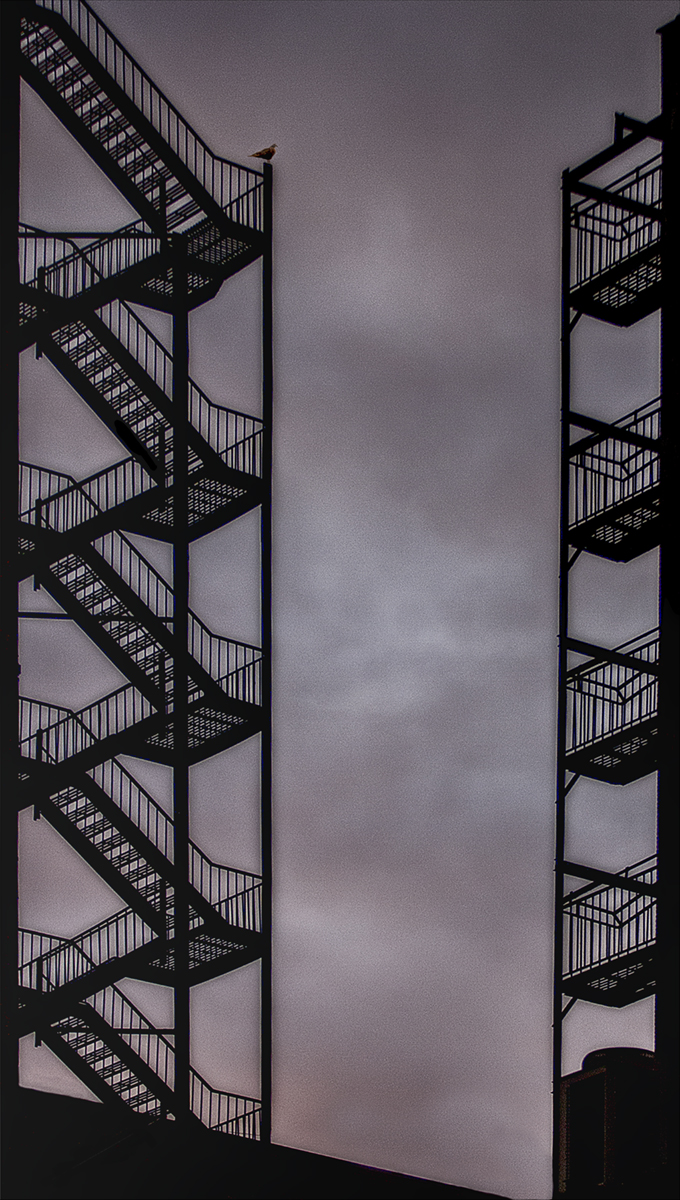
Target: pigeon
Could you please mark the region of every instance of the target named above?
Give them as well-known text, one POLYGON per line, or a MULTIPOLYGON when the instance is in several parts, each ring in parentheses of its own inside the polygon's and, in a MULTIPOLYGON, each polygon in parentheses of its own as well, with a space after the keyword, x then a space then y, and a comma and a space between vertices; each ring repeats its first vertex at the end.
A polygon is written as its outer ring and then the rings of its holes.
POLYGON ((277 147, 275 143, 270 146, 249 156, 252 157, 258 157, 264 159, 268 162, 273 158, 277 147))

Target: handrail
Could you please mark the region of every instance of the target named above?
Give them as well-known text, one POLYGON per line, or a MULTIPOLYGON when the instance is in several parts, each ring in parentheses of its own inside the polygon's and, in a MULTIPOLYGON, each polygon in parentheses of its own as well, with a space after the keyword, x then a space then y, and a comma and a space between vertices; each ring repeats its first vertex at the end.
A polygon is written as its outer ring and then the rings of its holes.
POLYGON ((660 436, 661 397, 660 396, 638 407, 622 417, 613 422, 613 427, 642 433, 646 436, 656 438, 660 436), (653 430, 648 430, 647 426, 651 420, 653 430))
POLYGON ((572 446, 570 458, 571 483, 570 488, 570 528, 574 529, 595 518, 602 518, 611 510, 657 488, 660 481, 660 453, 658 449, 633 444, 617 437, 617 430, 639 434, 653 441, 660 440, 661 402, 659 397, 642 406, 613 423, 607 432, 598 432, 582 440, 578 447, 572 446))
MULTIPOLYGON (((174 1046, 115 985, 109 985, 82 1003, 94 1010, 117 1036, 123 1039, 163 1083, 172 1089, 174 1081, 175 1053, 174 1046)), ((227 1130, 255 1138, 259 1135, 260 1102, 256 1099, 215 1089, 194 1069, 190 1067, 190 1104, 192 1113, 209 1128, 227 1130)), ((72 959, 82 959, 82 969, 74 978, 95 971, 97 965, 75 941, 42 934, 31 930, 19 929, 20 951, 19 984, 39 992, 51 992, 61 985, 44 970, 48 957, 62 954, 65 963, 72 959), (27 961, 22 951, 28 944, 30 957, 27 961)))
MULTIPOLYGON (((174 594, 172 588, 123 534, 114 530, 97 539, 93 545, 124 582, 128 584, 147 609, 166 624, 172 622, 174 614, 174 594)), ((201 619, 189 609, 188 647, 191 656, 215 681, 250 663, 253 653, 258 653, 260 648, 212 633, 201 619)))
MULTIPOLYGON (((37 292, 38 309, 49 295, 64 299, 88 289, 132 265, 127 259, 121 262, 120 247, 145 247, 147 239, 126 239, 123 234, 136 226, 129 226, 85 247, 79 247, 72 239, 47 233, 22 223, 20 243, 20 281, 37 292), (116 249, 115 258, 102 260, 102 253, 113 245, 116 249), (54 250, 61 244, 71 252, 57 257, 54 250), (96 253, 97 261, 93 262, 88 255, 96 253)), ((211 401, 190 377, 189 382, 188 413, 191 425, 227 464, 234 469, 259 477, 262 471, 261 442, 262 420, 211 401)), ((162 343, 124 301, 115 298, 98 310, 98 315, 116 339, 167 397, 172 402, 172 358, 162 343)), ((167 469, 170 465, 171 432, 168 428, 162 453, 167 469)), ((151 403, 147 401, 148 419, 157 425, 160 415, 151 403)), ((139 259, 132 255, 132 264, 139 259)))
POLYGON ((571 206, 571 222, 575 248, 573 260, 574 272, 571 287, 577 289, 633 255, 652 247, 659 241, 661 234, 662 199, 661 154, 656 156, 625 174, 604 189, 612 195, 624 197, 644 205, 647 209, 658 210, 658 219, 639 213, 629 212, 603 199, 581 198, 571 206))
MULTIPOLYGON (((242 204, 245 195, 262 187, 262 174, 250 167, 244 167, 215 155, 109 29, 84 0, 37 0, 37 5, 61 15, 101 65, 120 87, 221 209, 225 210, 242 204)), ((262 205, 255 205, 250 215, 250 221, 238 221, 260 231, 262 226, 262 205)))
POLYGON ((660 629, 658 626, 619 645, 608 651, 605 647, 598 648, 598 657, 593 663, 587 662, 570 669, 567 673, 568 678, 573 678, 588 675, 607 665, 607 657, 609 653, 629 656, 639 660, 639 664, 633 662, 622 669, 634 672, 644 671, 645 663, 656 664, 658 660, 659 640, 660 629), (602 658, 599 656, 600 649, 602 658))
MULTIPOLYGON (((160 341, 123 300, 115 300, 105 306, 98 314, 124 348, 131 354, 168 398, 172 401, 172 357, 160 341)), ((229 454, 240 444, 259 435, 263 427, 263 420, 212 402, 190 377, 189 382, 189 418, 192 425, 208 444, 226 461, 229 454)), ((259 450, 250 468, 246 461, 228 461, 228 465, 252 474, 261 475, 261 454, 259 450)))
MULTIPOLYGON (((24 697, 20 697, 20 749, 23 756, 39 761, 62 762, 92 745, 129 728, 153 715, 156 711, 148 700, 131 684, 125 684, 99 700, 77 712, 24 697), (39 722, 43 709, 64 714, 44 726, 39 722)), ((226 639, 219 639, 236 652, 236 658, 227 674, 214 680, 230 699, 258 706, 261 702, 261 674, 259 669, 263 657, 259 648, 226 639)), ((190 685, 188 699, 190 705, 201 699, 203 693, 197 685, 190 685)))
POLYGON ((655 718, 658 706, 658 677, 645 669, 645 663, 656 664, 658 660, 659 632, 656 628, 615 648, 614 653, 633 657, 640 660, 639 666, 634 663, 626 664, 608 658, 606 649, 594 662, 587 662, 569 670, 566 677, 568 712, 568 753, 582 749, 655 718))
POLYGON ((160 251, 162 240, 140 222, 135 222, 91 241, 85 246, 78 246, 73 238, 65 234, 56 234, 41 230, 22 222, 19 226, 19 272, 20 284, 37 290, 39 307, 51 298, 66 299, 79 295, 139 264, 160 251))
POLYGON ((626 881, 637 881, 652 884, 657 881, 657 855, 652 855, 618 873, 621 880, 620 884, 595 884, 563 899, 563 911, 567 926, 565 945, 564 977, 568 979, 609 963, 615 964, 617 959, 653 947, 656 939, 656 897, 627 888, 626 881))
MULTIPOLYGON (((158 934, 129 906, 71 938, 58 938, 20 929, 19 984, 42 991, 55 990, 94 971, 97 967, 128 955, 155 940, 158 934)), ((256 876, 207 862, 214 872, 220 872, 228 887, 248 879, 256 880, 254 884, 232 891, 217 900, 205 895, 216 911, 227 910, 229 923, 250 932, 259 932, 259 902, 254 902, 252 894, 260 892, 261 880, 256 876)), ((173 937, 172 916, 174 890, 170 886, 167 890, 168 938, 173 937)), ((190 914, 190 931, 204 925, 204 918, 191 907, 190 914)), ((190 849, 196 857, 202 852, 191 842, 190 849)))
POLYGON ((74 756, 98 742, 129 728, 153 715, 155 710, 149 701, 132 684, 124 684, 98 701, 76 712, 65 708, 20 696, 20 713, 19 734, 21 755, 37 761, 59 763, 74 756), (49 719, 51 711, 62 714, 55 719, 49 719), (43 726, 42 721, 45 710, 49 722, 43 726))
MULTIPOLYGON (((97 784, 153 843, 171 864, 174 860, 174 821, 118 760, 112 759, 92 769, 88 772, 97 784)), ((223 866, 214 862, 190 839, 189 844, 189 881, 213 907, 217 907, 259 886, 259 877, 251 873, 223 866)), ((229 922, 255 932, 259 931, 259 913, 254 913, 251 924, 244 924, 245 912, 237 919, 229 922)))
POLYGON ((130 457, 79 481, 20 460, 20 492, 19 519, 28 524, 49 528, 61 533, 68 532, 84 522, 137 497, 155 486, 155 482, 134 458, 130 457), (54 477, 68 480, 67 484, 52 491, 54 477))
MULTIPOLYGON (((121 579, 130 587, 147 610, 171 629, 174 615, 174 591, 166 581, 122 533, 113 529, 95 540, 92 545, 121 579)), ((253 654, 259 654, 258 647, 212 633, 201 619, 189 609, 188 647, 192 657, 216 682, 253 663, 253 654)), ((34 515, 34 523, 42 528, 49 527, 50 500, 43 501, 32 496, 29 479, 30 512, 34 515)), ((172 670, 167 670, 166 686, 172 688, 172 670)), ((49 483, 53 473, 45 472, 49 483)))
MULTIPOLYGON (((99 967, 125 957, 156 940, 158 935, 132 908, 126 907, 73 938, 57 938, 20 929, 19 984, 40 991, 56 990, 95 971, 99 967)), ((260 883, 259 879, 257 885, 225 897, 213 906, 217 911, 228 905, 236 916, 239 909, 245 911, 244 898, 251 901, 250 892, 259 891, 260 883)), ((172 915, 174 894, 171 886, 167 892, 168 924, 166 937, 173 938, 172 915)), ((195 930, 205 924, 203 917, 192 908, 190 912, 190 930, 195 930)), ((260 932, 257 928, 232 919, 229 923, 250 932, 260 932)), ((259 917, 259 905, 255 906, 250 902, 247 907, 259 917)), ((234 875, 246 873, 230 872, 234 875)), ((222 868, 225 873, 230 869, 222 868)))
MULTIPOLYGON (((213 862, 191 839, 189 845, 189 882, 219 914, 232 925, 257 934, 261 928, 261 878, 257 875, 213 862)), ((114 759, 90 770, 88 774, 130 821, 143 833, 171 865, 174 859, 174 821, 126 769, 114 759)), ((60 939, 55 955, 63 943, 80 948, 95 965, 130 952, 157 936, 132 909, 126 907, 72 939, 60 939)), ((49 974, 54 986, 59 986, 84 972, 73 973, 73 963, 69 966, 65 977, 59 962, 55 961, 56 978, 49 974)), ((71 786, 52 798, 58 804, 62 795, 69 804, 81 794, 79 788, 71 786)), ((169 917, 173 906, 174 888, 166 886, 164 903, 169 917)), ((203 917, 192 908, 189 927, 194 929, 203 923, 203 917)), ((28 957, 22 952, 21 962, 24 966, 37 957, 32 951, 28 957)), ((43 959, 53 952, 40 946, 38 956, 43 959)), ((172 919, 167 934, 172 933, 172 919)))

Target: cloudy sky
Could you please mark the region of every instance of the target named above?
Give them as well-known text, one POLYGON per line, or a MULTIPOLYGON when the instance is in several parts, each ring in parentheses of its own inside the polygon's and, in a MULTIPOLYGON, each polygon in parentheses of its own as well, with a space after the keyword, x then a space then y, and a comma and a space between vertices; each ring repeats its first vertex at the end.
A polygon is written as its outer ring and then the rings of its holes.
MULTIPOLYGON (((524 1199, 549 1195, 551 962, 557 588, 559 252, 560 174, 610 141, 615 109, 646 120, 658 112, 658 26, 676 16, 677 0, 388 0, 95 0, 93 6, 217 154, 246 163, 248 153, 275 140, 276 244, 275 621, 275 1141, 524 1199)), ((24 219, 48 229, 112 228, 130 218, 127 207, 28 90, 24 102, 24 219)), ((256 413, 258 401, 258 267, 253 266, 192 317, 192 373, 214 401, 256 413)), ((22 924, 66 936, 111 913, 121 903, 29 813, 22 827, 22 924)), ((49 365, 25 354, 22 458, 82 476, 122 456, 49 365)), ((653 316, 627 332, 583 322, 576 336, 575 404, 611 419, 656 396, 658 325, 653 316)), ((214 1086, 256 1095, 256 967, 194 990, 194 1063, 214 1086)), ((215 860, 256 870, 256 745, 247 744, 193 770, 193 836, 215 860)), ((193 547, 193 605, 216 632, 257 639, 257 519, 251 515, 193 547)), ((574 792, 569 852, 615 871, 653 851, 653 793, 649 780, 620 790, 592 784, 574 792)), ((653 553, 625 568, 583 560, 574 575, 574 632, 613 645, 656 624, 653 553)), ((29 622, 22 651, 25 694, 80 706, 118 685, 119 675, 65 622, 29 622)), ((574 1071, 587 1050, 606 1044, 651 1045, 651 1001, 612 1015, 578 1004, 568 1019, 565 1067, 574 1071)), ((23 1081, 31 1086, 84 1093, 47 1051, 24 1047, 23 1081)), ((166 1020, 163 990, 129 983, 126 990, 151 1015, 166 1020)), ((171 794, 166 770, 128 763, 163 804, 171 794)), ((164 552, 138 539, 147 556, 165 570, 164 552)), ((167 337, 167 320, 152 314, 148 323, 167 337)), ((23 607, 50 603, 30 590, 23 607)))

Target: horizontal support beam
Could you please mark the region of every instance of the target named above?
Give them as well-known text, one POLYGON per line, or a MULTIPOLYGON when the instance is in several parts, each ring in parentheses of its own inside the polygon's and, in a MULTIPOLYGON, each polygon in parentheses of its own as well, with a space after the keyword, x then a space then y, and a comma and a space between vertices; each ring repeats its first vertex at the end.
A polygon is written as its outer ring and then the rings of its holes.
MULTIPOLYGON (((647 674, 656 676, 660 674, 659 663, 651 663, 630 654, 623 654, 616 650, 611 650, 586 642, 571 638, 566 638, 566 648, 577 653, 589 656, 596 663, 613 663, 647 674)), ((568 670, 567 675, 571 676, 582 668, 568 670)))
POLYGON ((21 618, 48 619, 57 620, 72 620, 73 618, 67 613, 62 613, 44 612, 36 611, 32 612, 28 611, 19 611, 17 615, 21 618))
MULTIPOLYGON (((658 885, 648 883, 598 869, 585 866, 566 860, 562 865, 565 874, 588 880, 592 883, 602 884, 645 895, 657 896, 658 885)), ((571 893, 564 897, 565 902, 589 890, 588 886, 571 893)))
POLYGON ((628 116, 622 112, 615 112, 615 124, 614 143, 618 142, 627 132, 632 133, 640 132, 643 138, 647 135, 647 127, 645 122, 639 120, 628 116))
MULTIPOLYGON (((53 238, 61 240, 100 240, 116 238, 120 240, 161 237, 150 228, 145 230, 125 228, 83 232, 77 231, 56 231, 39 229, 33 227, 29 229, 19 229, 17 236, 20 240, 35 240, 45 238, 53 238)), ((93 248, 89 246, 77 248, 83 250, 93 248)))
POLYGON ((605 165, 646 138, 652 138, 656 140, 663 140, 663 117, 659 115, 647 123, 637 122, 635 130, 620 138, 616 139, 613 144, 593 156, 575 168, 566 170, 563 174, 565 186, 571 187, 585 176, 605 165))
MULTIPOLYGON (((579 413, 571 412, 568 415, 569 424, 600 434, 602 438, 610 438, 644 449, 657 453, 661 452, 661 440, 648 437, 579 413)), ((595 444, 592 439, 587 438, 573 444, 569 448, 569 456, 579 452, 589 444, 595 444)))
POLYGON ((170 1035, 174 1035, 175 1031, 174 1027, 172 1028, 156 1028, 154 1027, 147 1029, 125 1028, 112 1026, 114 1033, 121 1034, 139 1036, 154 1036, 159 1034, 170 1035))
POLYGON ((621 209, 634 215, 641 216, 656 221, 661 221, 662 217, 661 209, 593 185, 580 182, 572 186, 571 191, 577 195, 598 201, 613 207, 621 209))

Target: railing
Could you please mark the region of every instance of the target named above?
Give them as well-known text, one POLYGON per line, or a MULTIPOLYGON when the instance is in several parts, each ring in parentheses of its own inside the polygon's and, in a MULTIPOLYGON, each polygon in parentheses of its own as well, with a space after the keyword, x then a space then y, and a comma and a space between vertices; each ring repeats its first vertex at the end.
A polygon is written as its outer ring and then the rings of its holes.
MULTIPOLYGON (((189 383, 189 419, 192 426, 224 461, 228 466, 261 477, 261 442, 262 420, 213 403, 190 378, 189 383)), ((117 339, 141 366, 168 399, 172 402, 172 358, 164 346, 123 301, 117 300, 105 306, 98 314, 117 339)))
POLYGON ((132 685, 127 684, 91 705, 75 713, 65 708, 21 697, 19 730, 21 755, 37 761, 57 763, 67 760, 98 742, 132 727, 152 715, 156 711, 148 700, 132 685))
POLYGON ((48 730, 60 728, 62 724, 67 724, 76 719, 72 711, 62 706, 20 697, 19 702, 19 727, 20 751, 23 757, 27 757, 39 762, 59 762, 57 755, 60 744, 53 739, 51 748, 48 730))
POLYGON ((660 438, 660 399, 656 399, 613 424, 611 435, 596 434, 583 440, 583 449, 571 457, 570 506, 570 529, 574 528, 658 486, 660 477, 660 459, 658 451, 637 446, 616 437, 617 428, 655 440, 660 438))
MULTIPOLYGON (((120 990, 112 985, 89 997, 88 1004, 135 1052, 138 1056, 169 1089, 174 1089, 174 1048, 165 1035, 156 1029, 120 990)), ((77 942, 19 929, 19 985, 43 993, 53 991, 71 978, 81 977, 93 972, 97 964, 77 942)), ((211 1129, 257 1139, 259 1135, 260 1102, 251 1098, 219 1091, 207 1083, 200 1074, 192 1069, 190 1073, 190 1107, 194 1115, 211 1129)), ((122 1072, 128 1071, 131 1085, 135 1087, 133 1070, 121 1064, 122 1072)), ((115 1052, 107 1047, 103 1054, 109 1063, 115 1052)), ((81 1018, 87 1023, 86 1011, 81 1018)), ((91 1065, 97 1070, 96 1060, 91 1065)))
MULTIPOLYGON (((155 713, 153 706, 132 684, 127 684, 76 713, 70 710, 24 697, 20 698, 20 753, 24 757, 43 762, 58 763, 73 757, 100 741, 130 729, 155 713)), ((261 704, 261 654, 258 648, 226 639, 216 638, 197 621, 198 631, 203 638, 210 664, 227 670, 214 682, 232 699, 256 706, 261 704)), ((202 701, 203 693, 199 686, 190 684, 188 698, 189 705, 202 701)))
POLYGON ((212 1130, 258 1140, 260 1135, 261 1103, 250 1098, 218 1091, 210 1086, 198 1073, 192 1070, 190 1084, 190 1103, 193 1114, 212 1130))
MULTIPOLYGON (((261 880, 257 875, 214 863, 196 844, 189 841, 189 883, 231 924, 252 932, 261 931, 261 880)), ((153 798, 116 759, 110 759, 90 769, 88 773, 96 784, 149 840, 169 864, 174 863, 174 822, 153 798)), ((21 705, 22 747, 36 751, 31 757, 41 757, 42 761, 60 761, 57 756, 61 747, 51 733, 56 725, 41 726, 41 721, 57 719, 57 727, 70 718, 77 720, 69 711, 22 698, 21 705)), ((54 797, 57 803, 61 794, 67 797, 78 794, 78 789, 70 788, 54 797)), ((194 914, 193 927, 203 919, 194 914)))
MULTIPOLYGON (((95 549, 114 571, 118 577, 128 585, 147 610, 162 622, 171 630, 174 611, 174 595, 171 587, 122 533, 113 530, 94 540, 93 545, 95 549)), ((143 624, 143 617, 138 623, 143 624)))
POLYGON ((20 486, 19 519, 25 523, 65 533, 108 510, 116 508, 137 497, 155 486, 154 481, 134 458, 128 458, 81 481, 20 461, 20 486))
MULTIPOLYGON (((158 939, 155 931, 139 917, 133 909, 125 908, 74 938, 70 939, 52 937, 28 930, 20 929, 19 960, 19 985, 40 992, 53 991, 95 972, 98 967, 121 959, 158 939)), ((173 937, 172 920, 173 888, 167 892, 168 920, 167 937, 173 937)), ((245 893, 241 892, 224 900, 219 907, 231 906, 236 910, 245 893)), ((204 924, 203 917, 191 909, 190 929, 195 930, 204 924)), ((239 922, 239 928, 253 928, 239 922)), ((238 924, 233 918, 230 923, 238 924)))
MULTIPOLYGON (((259 674, 254 667, 261 657, 259 648, 211 633, 207 626, 189 610, 188 619, 188 647, 191 657, 233 698, 259 703, 259 674)), ((114 531, 95 541, 94 546, 116 572, 132 589, 146 607, 171 629, 174 613, 174 597, 172 589, 166 582, 123 535, 114 531)))
POLYGON ((57 938, 24 929, 19 929, 19 985, 41 992, 53 991, 93 972, 101 964, 126 955, 153 939, 157 935, 128 907, 73 939, 57 938))
POLYGON ((605 188, 610 193, 659 209, 659 218, 634 213, 600 199, 579 199, 571 208, 573 277, 572 288, 577 288, 594 279, 626 259, 659 242, 661 214, 661 156, 657 155, 605 188))
MULTIPOLYGON (((59 938, 23 929, 19 929, 19 985, 42 992, 53 991, 95 971, 97 967, 121 959, 155 940, 158 934, 132 909, 128 907, 117 912, 74 938, 59 938)), ((203 894, 229 923, 252 932, 260 930, 260 880, 254 876, 210 863, 192 842, 190 850, 192 884, 196 887, 201 881, 203 894), (211 889, 205 887, 206 866, 218 896, 205 895, 211 889), (243 886, 253 880, 255 885, 243 886)), ((173 918, 174 888, 168 887, 165 894, 168 938, 173 936, 173 918)), ((196 930, 204 924, 204 917, 192 908, 190 912, 190 930, 196 930)))
POLYGON ((18 930, 19 940, 19 951, 18 955, 19 971, 18 980, 19 986, 43 993, 53 990, 73 978, 77 953, 69 940, 21 928, 18 930))
MULTIPOLYGON (((259 648, 211 633, 207 626, 189 610, 188 647, 191 655, 227 694, 233 698, 256 704, 260 704, 260 683, 257 665, 261 658, 259 648)), ((174 616, 174 597, 172 589, 122 533, 112 531, 95 540, 94 547, 122 580, 130 587, 148 610, 171 630, 174 616)), ((32 523, 45 527, 52 523, 49 519, 53 511, 58 520, 65 515, 56 502, 73 495, 71 482, 69 488, 50 497, 49 488, 70 478, 24 464, 25 469, 21 474, 21 504, 28 502, 23 514, 33 518, 32 523), (47 488, 47 497, 44 501, 37 494, 41 488, 47 488)), ((167 682, 172 685, 172 674, 169 666, 167 682)), ((84 498, 87 506, 93 502, 84 498)))
POLYGON ((49 511, 53 497, 60 496, 77 486, 72 476, 23 462, 19 462, 19 501, 18 505, 19 519, 40 528, 45 527, 52 527, 49 511))
MULTIPOLYGON (((189 862, 190 882, 220 914, 229 924, 251 932, 261 932, 261 879, 251 873, 240 871, 213 863, 190 841, 190 858, 189 862)), ((195 923, 203 919, 196 916, 195 923)))
MULTIPOLYGON (((125 236, 125 228, 104 239, 79 248, 74 242, 22 225, 20 241, 20 282, 35 289, 38 309, 44 305, 48 296, 67 299, 91 288, 103 279, 120 273, 158 248, 151 245, 153 238, 125 236)), ((261 420, 212 402, 190 378, 188 405, 190 424, 229 466, 252 475, 261 476, 261 420)), ((172 358, 163 345, 123 301, 115 300, 100 308, 98 315, 116 338, 172 403, 172 358)), ((160 438, 158 411, 152 403, 140 400, 155 438, 160 438)), ((163 436, 168 444, 155 449, 169 465, 171 431, 169 427, 163 436)), ((128 226, 130 232, 138 226, 128 226)))
POLYGON ((72 239, 57 236, 23 223, 19 227, 19 265, 20 283, 36 290, 36 303, 40 311, 50 298, 69 299, 87 292, 97 285, 122 273, 160 251, 161 240, 148 231, 142 223, 136 222, 81 247, 72 239))
POLYGON ((111 759, 90 769, 88 773, 97 785, 116 805, 125 816, 142 832, 169 863, 174 862, 174 830, 173 821, 168 815, 128 771, 115 759, 111 759))
POLYGON ((261 650, 257 647, 212 634, 198 618, 190 613, 189 630, 189 648, 191 657, 198 661, 227 695, 234 699, 255 705, 261 705, 261 650))
POLYGON ((640 660, 640 665, 625 665, 607 659, 608 650, 602 649, 602 657, 569 670, 567 674, 568 730, 567 752, 579 750, 625 730, 634 728, 657 714, 658 690, 656 675, 645 671, 645 663, 656 664, 658 659, 658 628, 615 648, 614 652, 640 660))
POLYGON ((38 0, 39 6, 56 12, 67 22, 99 62, 217 204, 235 221, 256 230, 262 230, 262 177, 259 172, 216 157, 139 65, 84 0, 38 0))
POLYGON ((564 976, 570 978, 608 964, 615 965, 618 958, 653 947, 656 936, 656 899, 652 896, 636 892, 626 886, 626 879, 653 885, 657 879, 656 856, 650 856, 619 873, 621 878, 621 885, 589 885, 564 898, 564 912, 566 926, 564 976))
MULTIPOLYGON (((24 757, 43 762, 58 763, 70 758, 101 741, 131 728, 154 714, 155 710, 148 700, 130 683, 76 713, 24 697, 20 698, 20 753, 24 757)), ((218 643, 217 650, 231 660, 231 670, 215 681, 228 697, 247 704, 261 705, 261 654, 257 648, 223 639, 214 639, 218 643), (239 664, 241 657, 247 660, 239 664)), ((190 705, 201 701, 204 695, 198 685, 189 685, 188 701, 190 705)))
MULTIPOLYGON (((260 929, 260 879, 256 875, 215 864, 190 840, 189 845, 189 881, 196 890, 231 923, 257 933, 260 929)), ((89 773, 97 784, 116 804, 120 809, 149 839, 169 863, 174 862, 174 821, 117 760, 113 759, 92 769, 89 773)))

